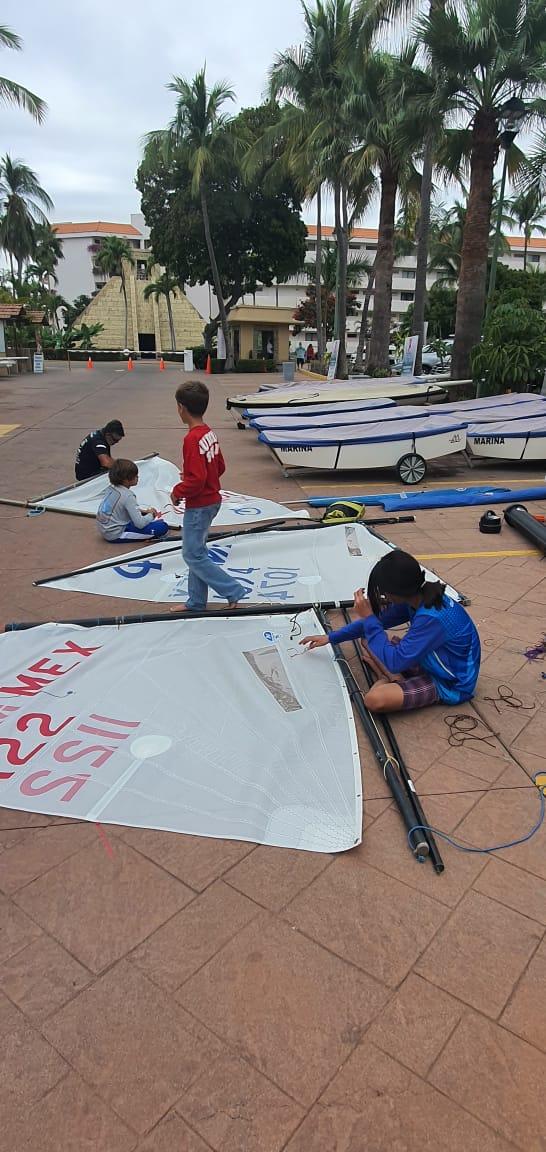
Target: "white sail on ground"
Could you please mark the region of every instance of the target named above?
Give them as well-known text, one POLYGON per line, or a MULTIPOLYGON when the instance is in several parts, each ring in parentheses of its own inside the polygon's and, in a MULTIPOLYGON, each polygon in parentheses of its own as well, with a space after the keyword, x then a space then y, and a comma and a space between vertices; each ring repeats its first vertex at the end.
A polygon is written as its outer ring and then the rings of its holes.
POLYGON ((306 611, 295 621, 286 615, 155 622, 116 628, 49 624, 0 636, 0 806, 24 811, 331 853, 350 849, 361 840, 362 787, 355 728, 347 691, 330 649, 303 654, 297 639, 322 630, 314 612, 306 611))
MULTIPOLYGON (((226 538, 210 545, 209 553, 214 560, 242 583, 247 591, 246 600, 264 607, 269 603, 288 607, 292 604, 304 604, 352 602, 355 589, 366 585, 373 565, 393 546, 369 531, 364 525, 356 523, 283 532, 276 530, 226 538)), ((93 570, 83 569, 76 573, 40 581, 45 587, 136 600, 177 605, 187 600, 187 568, 182 558, 180 546, 175 543, 118 555, 93 570)), ((226 603, 211 590, 210 603, 219 605, 226 603)), ((459 595, 448 586, 448 590, 456 599, 459 595)))
MULTIPOLYGON (((180 481, 180 469, 158 455, 136 462, 139 470, 139 481, 134 491, 141 507, 155 507, 171 527, 180 527, 184 510, 183 505, 174 508, 170 498, 171 489, 180 481)), ((274 501, 230 491, 222 491, 222 508, 215 520, 215 527, 230 526, 275 519, 306 518, 310 515, 307 511, 291 509, 274 501)), ((38 505, 52 511, 67 512, 95 517, 101 500, 108 485, 108 477, 103 474, 66 489, 51 493, 33 502, 38 505)))

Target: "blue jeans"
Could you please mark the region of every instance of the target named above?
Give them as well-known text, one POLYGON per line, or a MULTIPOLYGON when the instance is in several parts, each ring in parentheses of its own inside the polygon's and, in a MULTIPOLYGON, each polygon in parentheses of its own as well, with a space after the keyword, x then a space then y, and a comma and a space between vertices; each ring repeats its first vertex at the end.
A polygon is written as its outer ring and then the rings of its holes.
POLYGON ((189 569, 188 580, 188 599, 185 606, 191 610, 201 611, 206 609, 209 585, 220 596, 232 603, 239 601, 245 594, 245 588, 226 572, 221 566, 210 559, 207 550, 208 533, 212 522, 220 508, 220 503, 203 507, 185 510, 183 520, 182 552, 183 558, 189 569))

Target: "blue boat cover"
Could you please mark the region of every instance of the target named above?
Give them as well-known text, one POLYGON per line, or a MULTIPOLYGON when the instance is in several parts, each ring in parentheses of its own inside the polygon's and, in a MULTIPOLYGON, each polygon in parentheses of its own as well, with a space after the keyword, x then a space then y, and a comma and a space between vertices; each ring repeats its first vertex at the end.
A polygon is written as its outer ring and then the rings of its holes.
MULTIPOLYGON (((522 403, 470 410, 456 409, 450 410, 450 416, 473 423, 491 422, 501 422, 520 423, 546 417, 546 405, 544 400, 536 399, 524 404, 522 403)), ((434 408, 430 406, 427 410, 430 414, 434 414, 434 408)))
POLYGON ((249 420, 273 416, 278 419, 299 417, 304 414, 306 418, 330 413, 366 411, 377 409, 396 408, 396 400, 385 397, 383 398, 361 399, 299 405, 295 404, 288 404, 283 407, 264 407, 244 409, 242 414, 245 419, 249 420))
MULTIPOLYGON (((349 411, 345 410, 335 413, 318 413, 310 415, 304 412, 300 415, 279 415, 278 411, 273 415, 261 415, 250 420, 250 427, 260 431, 276 431, 291 434, 294 430, 304 432, 325 428, 350 427, 359 427, 377 422, 406 420, 414 418, 423 421, 423 408, 416 405, 394 405, 389 408, 381 409, 380 413, 375 409, 369 410, 349 411)), ((449 413, 449 422, 453 423, 453 417, 449 413)))
POLYGON ((388 512, 449 507, 457 507, 487 505, 497 503, 511 503, 537 499, 546 499, 546 485, 514 490, 509 488, 480 486, 445 489, 431 489, 427 491, 356 495, 348 494, 332 497, 313 497, 308 500, 309 505, 315 507, 326 507, 341 500, 346 499, 369 506, 383 507, 388 512))
POLYGON ((546 411, 543 415, 521 421, 512 419, 504 421, 479 423, 472 423, 468 425, 468 434, 474 436, 512 438, 529 438, 546 437, 546 411))
MULTIPOLYGON (((516 407, 520 404, 524 405, 538 401, 544 403, 546 398, 533 393, 516 393, 510 394, 498 395, 467 400, 455 401, 441 405, 442 410, 448 412, 466 412, 471 413, 475 410, 509 406, 516 407)), ((428 407, 437 408, 434 404, 428 407)))
POLYGON ((273 447, 294 447, 305 446, 318 447, 344 444, 389 442, 408 439, 414 437, 418 439, 444 433, 455 432, 466 428, 466 424, 456 421, 453 417, 437 418, 427 416, 390 422, 388 429, 384 420, 370 424, 355 425, 332 428, 306 428, 292 433, 288 430, 269 429, 259 433, 259 440, 273 447))

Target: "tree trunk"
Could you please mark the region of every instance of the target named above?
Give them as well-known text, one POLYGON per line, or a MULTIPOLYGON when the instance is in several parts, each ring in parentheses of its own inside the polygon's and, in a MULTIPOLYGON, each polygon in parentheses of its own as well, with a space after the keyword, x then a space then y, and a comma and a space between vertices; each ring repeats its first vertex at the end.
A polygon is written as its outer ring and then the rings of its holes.
POLYGON ((167 291, 166 296, 167 308, 171 339, 171 350, 176 353, 176 340, 174 322, 172 308, 171 295, 170 291, 167 291))
POLYGON ((528 245, 529 239, 529 229, 528 225, 525 225, 524 234, 524 259, 523 270, 526 271, 527 269, 528 245))
POLYGON ((201 208, 205 237, 212 275, 215 293, 217 298, 221 325, 226 347, 226 355, 225 370, 230 371, 233 367, 233 358, 227 316, 219 272, 212 240, 206 195, 203 181, 200 186, 200 194, 201 208))
POLYGON ((367 363, 367 370, 372 374, 378 371, 388 370, 392 297, 392 286, 394 255, 394 234, 397 181, 397 172, 388 164, 381 169, 381 196, 377 253, 375 263, 376 268, 374 304, 371 335, 368 348, 367 363))
POLYGON ((337 282, 336 291, 337 313, 337 322, 334 336, 340 341, 336 376, 341 379, 347 379, 346 332, 347 285, 348 220, 347 205, 347 194, 344 186, 337 184, 336 205, 336 223, 335 227, 337 247, 337 282))
POLYGON ((377 255, 368 274, 366 290, 362 309, 359 336, 354 368, 355 373, 364 371, 364 351, 366 340, 367 326, 370 304, 375 278, 377 255))
POLYGON ((463 238, 451 375, 453 379, 467 379, 471 373, 471 351, 480 341, 486 293, 489 239, 493 192, 493 173, 498 154, 497 123, 494 113, 481 109, 476 115, 472 132, 470 171, 470 184, 463 238))
POLYGON ((123 269, 121 271, 121 288, 123 293, 125 310, 125 350, 128 346, 128 303, 125 279, 125 275, 123 269))
POLYGON ((317 214, 316 237, 315 269, 316 317, 317 341, 317 355, 320 364, 324 359, 324 331, 322 305, 322 186, 320 183, 317 192, 317 214))
POLYGON ((11 252, 8 252, 10 267, 12 286, 12 293, 14 301, 17 299, 14 268, 13 255, 11 252))
POLYGON ((422 354, 424 339, 424 326, 427 291, 426 280, 427 276, 432 184, 433 158, 433 142, 431 133, 426 139, 423 157, 423 164, 417 244, 414 304, 411 333, 419 336, 418 346, 415 363, 415 374, 420 374, 422 367, 422 354))

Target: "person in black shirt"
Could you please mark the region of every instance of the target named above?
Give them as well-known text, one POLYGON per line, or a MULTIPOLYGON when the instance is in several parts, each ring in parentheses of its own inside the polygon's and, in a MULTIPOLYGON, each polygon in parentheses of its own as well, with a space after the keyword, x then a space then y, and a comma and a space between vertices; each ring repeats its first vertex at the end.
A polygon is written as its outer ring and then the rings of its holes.
POLYGON ((80 481, 88 479, 107 471, 114 464, 114 459, 110 453, 110 448, 121 440, 125 435, 122 423, 118 420, 111 420, 103 428, 88 434, 80 444, 76 455, 75 468, 76 480, 80 481))

